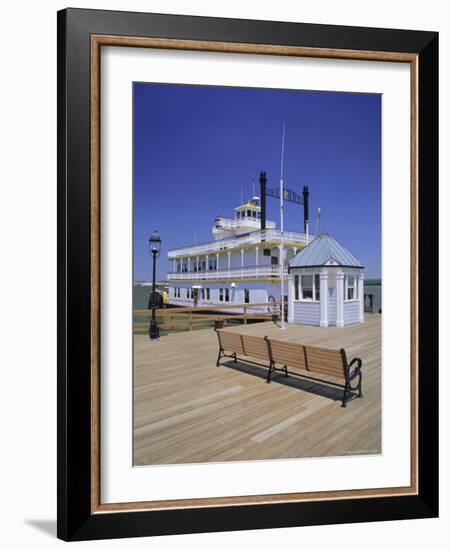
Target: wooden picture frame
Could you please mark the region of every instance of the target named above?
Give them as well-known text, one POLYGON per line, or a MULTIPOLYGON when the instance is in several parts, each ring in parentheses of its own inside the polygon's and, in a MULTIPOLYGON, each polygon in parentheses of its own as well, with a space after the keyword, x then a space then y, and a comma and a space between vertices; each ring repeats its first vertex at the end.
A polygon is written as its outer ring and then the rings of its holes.
POLYGON ((438 513, 438 288, 437 284, 438 238, 438 34, 430 32, 349 27, 76 9, 67 9, 58 13, 58 535, 65 540, 77 540, 341 523, 436 517, 438 513), (139 503, 101 504, 100 499, 100 408, 99 404, 100 272, 100 49, 106 45, 226 52, 388 61, 410 64, 411 70, 411 375, 411 487, 371 489, 314 493, 225 497, 179 501, 156 501, 139 503))

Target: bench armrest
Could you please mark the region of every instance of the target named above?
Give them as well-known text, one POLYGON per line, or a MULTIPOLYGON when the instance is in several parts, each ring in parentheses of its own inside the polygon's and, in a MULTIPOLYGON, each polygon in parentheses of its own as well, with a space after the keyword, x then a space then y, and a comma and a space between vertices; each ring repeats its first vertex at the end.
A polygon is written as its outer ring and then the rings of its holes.
POLYGON ((356 376, 360 375, 360 371, 362 367, 362 361, 361 359, 356 357, 348 364, 348 378, 349 382, 353 380, 356 376), (356 367, 352 366, 356 363, 356 367))

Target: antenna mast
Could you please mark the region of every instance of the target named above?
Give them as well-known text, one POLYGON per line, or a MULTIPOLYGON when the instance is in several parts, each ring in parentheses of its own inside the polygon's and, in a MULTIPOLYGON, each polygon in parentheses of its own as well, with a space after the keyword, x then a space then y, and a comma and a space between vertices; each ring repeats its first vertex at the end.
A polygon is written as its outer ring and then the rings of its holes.
POLYGON ((315 234, 317 237, 319 230, 320 218, 321 214, 321 210, 319 207, 316 212, 316 221, 315 230, 315 234))

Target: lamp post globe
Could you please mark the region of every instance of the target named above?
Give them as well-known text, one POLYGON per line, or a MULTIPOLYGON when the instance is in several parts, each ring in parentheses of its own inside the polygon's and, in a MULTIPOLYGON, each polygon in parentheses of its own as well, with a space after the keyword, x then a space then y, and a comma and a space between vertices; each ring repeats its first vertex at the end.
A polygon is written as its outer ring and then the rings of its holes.
POLYGON ((159 328, 157 324, 156 317, 156 258, 159 256, 161 248, 161 239, 159 234, 157 230, 154 230, 149 239, 149 252, 153 259, 153 272, 152 283, 151 306, 151 311, 152 311, 150 324, 149 329, 149 337, 151 341, 159 339, 159 328))

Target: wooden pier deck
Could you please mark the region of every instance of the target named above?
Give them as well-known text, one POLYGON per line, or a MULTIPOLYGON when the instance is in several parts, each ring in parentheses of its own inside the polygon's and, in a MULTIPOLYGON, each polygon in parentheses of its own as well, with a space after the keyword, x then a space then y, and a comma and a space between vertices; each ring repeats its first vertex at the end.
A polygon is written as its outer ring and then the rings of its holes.
POLYGON ((158 343, 150 343, 147 336, 135 335, 134 340, 134 465, 188 463, 372 454, 381 453, 381 314, 366 315, 366 323, 339 328, 323 328, 289 325, 284 332, 270 322, 237 326, 229 330, 311 344, 336 349, 344 347, 350 359, 357 355, 363 359, 363 398, 350 401, 345 409, 341 407, 342 389, 293 377, 286 378, 279 372, 274 373, 272 384, 266 384, 267 369, 246 363, 223 359, 221 368, 215 366, 218 350, 217 336, 212 329, 172 334, 162 337, 158 343))

